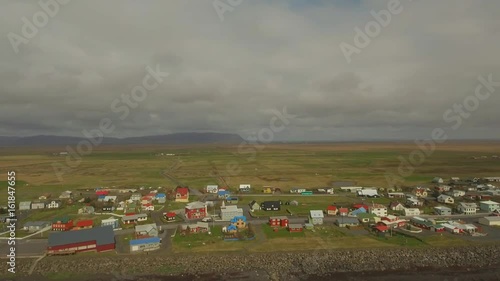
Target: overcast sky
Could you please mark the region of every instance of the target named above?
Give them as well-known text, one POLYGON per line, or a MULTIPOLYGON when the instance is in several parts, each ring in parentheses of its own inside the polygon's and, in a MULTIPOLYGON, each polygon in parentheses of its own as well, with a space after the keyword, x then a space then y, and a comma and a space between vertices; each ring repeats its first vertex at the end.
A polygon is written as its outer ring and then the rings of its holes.
POLYGON ((123 137, 197 131, 237 133, 244 137, 269 126, 273 116, 269 110, 287 108, 287 112, 295 116, 284 130, 275 134, 274 140, 427 139, 435 127, 443 127, 452 138, 494 138, 499 136, 500 87, 454 130, 442 115, 455 104, 474 94, 480 75, 487 77, 491 72, 494 81, 500 81, 500 1, 468 1, 464 0, 418 1, 401 0, 401 12, 393 15, 388 25, 348 62, 339 46, 344 42, 354 46, 355 27, 362 29, 374 18, 369 12, 387 9, 387 1, 276 1, 244 0, 237 6, 219 16, 212 0, 105 1, 73 0, 63 6, 30 38, 19 44, 17 54, 11 42, 14 35, 23 36, 23 16, 33 23, 33 15, 42 10, 37 1, 5 0, 0 2, 0 136, 22 136, 44 134, 81 136, 81 130, 98 128, 101 119, 109 117, 117 127, 109 136, 123 137), (123 121, 111 109, 112 102, 142 83, 148 65, 170 73, 123 121))

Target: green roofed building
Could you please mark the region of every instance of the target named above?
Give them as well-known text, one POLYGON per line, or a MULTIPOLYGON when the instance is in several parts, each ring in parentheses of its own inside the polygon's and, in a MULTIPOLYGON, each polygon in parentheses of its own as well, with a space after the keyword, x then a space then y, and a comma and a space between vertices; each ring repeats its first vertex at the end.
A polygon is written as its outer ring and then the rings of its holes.
POLYGON ((365 223, 371 223, 369 222, 378 223, 380 220, 380 218, 374 214, 366 213, 359 213, 358 215, 357 213, 357 218, 358 218, 360 222, 365 223))

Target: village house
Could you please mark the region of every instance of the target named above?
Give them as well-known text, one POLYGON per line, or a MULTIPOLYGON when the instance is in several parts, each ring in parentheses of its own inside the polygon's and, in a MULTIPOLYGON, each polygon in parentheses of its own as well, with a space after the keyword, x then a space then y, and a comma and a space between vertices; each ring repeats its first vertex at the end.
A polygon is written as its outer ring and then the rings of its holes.
POLYGON ((405 198, 405 194, 401 192, 389 192, 388 194, 387 192, 387 197, 390 198, 405 198))
POLYGON ((309 223, 313 224, 314 225, 319 225, 323 224, 324 214, 322 210, 310 210, 309 223))
POLYGON ((421 187, 417 187, 412 190, 412 194, 413 194, 418 198, 424 198, 428 196, 427 190, 425 188, 421 187))
POLYGON ((115 208, 113 207, 115 206, 109 205, 104 205, 106 206, 102 206, 101 211, 101 212, 106 213, 113 212, 115 208))
POLYGON ((35 210, 36 209, 44 209, 45 207, 45 202, 41 202, 37 201, 36 202, 32 202, 31 207, 31 209, 35 210))
POLYGON ((98 198, 98 201, 101 202, 110 202, 114 203, 117 199, 117 196, 103 195, 102 197, 98 198))
POLYGON ((196 222, 198 223, 190 224, 185 224, 181 225, 181 229, 183 232, 187 232, 188 231, 191 233, 202 233, 209 232, 210 230, 209 225, 208 223, 200 222, 196 222))
POLYGON ((238 197, 228 197, 227 199, 226 197, 226 202, 229 204, 238 204, 238 200, 239 201, 238 197))
POLYGON ((109 193, 109 191, 104 189, 96 189, 95 194, 97 196, 107 196, 109 193))
POLYGON ((340 227, 352 227, 359 226, 359 220, 356 218, 348 217, 344 217, 346 218, 341 218, 336 220, 335 224, 340 227))
POLYGON ((150 237, 146 238, 130 240, 129 244, 130 246, 130 251, 131 253, 138 252, 145 252, 152 251, 160 249, 161 245, 161 238, 157 237, 150 237))
POLYGON ((336 206, 330 205, 327 208, 327 215, 334 216, 336 216, 338 214, 338 210, 336 206))
POLYGON ((141 200, 142 196, 140 193, 135 193, 131 195, 130 200, 135 201, 137 201, 141 200))
POLYGON ((135 234, 136 238, 156 237, 159 233, 157 225, 154 223, 150 223, 152 224, 136 225, 135 228, 135 234))
POLYGON ((240 184, 239 187, 239 191, 242 192, 247 192, 251 191, 251 185, 249 184, 240 184))
POLYGON ((391 228, 389 227, 388 226, 383 224, 381 224, 373 226, 373 230, 378 233, 381 234, 385 233, 391 228))
POLYGON ((175 202, 189 202, 189 188, 186 187, 182 187, 178 186, 175 190, 175 202))
POLYGON ((342 207, 340 208, 339 209, 339 216, 347 216, 349 213, 349 209, 347 208, 342 207))
POLYGON ((96 209, 92 206, 83 206, 82 208, 78 209, 78 214, 94 214, 95 210, 96 209))
POLYGON ((52 225, 50 221, 29 221, 24 224, 23 229, 29 232, 35 232, 43 229, 52 225))
POLYGON ((289 221, 288 217, 284 216, 274 216, 269 218, 269 225, 273 227, 277 227, 275 226, 282 227, 287 227, 289 223, 289 221))
POLYGON ((452 190, 447 192, 446 194, 453 197, 461 197, 465 196, 465 191, 456 189, 454 189, 452 190))
POLYGON ((288 227, 289 232, 303 232, 303 225, 301 224, 289 224, 288 227))
POLYGON ((93 251, 102 252, 116 249, 115 248, 115 236, 112 227, 108 226, 104 227, 100 227, 75 231, 62 232, 56 233, 49 233, 47 253, 50 255, 59 252, 76 252, 93 251))
POLYGON ((185 215, 187 219, 201 219, 207 216, 207 206, 206 204, 202 202, 196 201, 197 202, 192 202, 187 204, 185 207, 185 215))
POLYGON ((432 182, 435 183, 440 184, 444 183, 444 180, 440 177, 437 177, 433 178, 432 182))
POLYGON ((477 222, 483 225, 492 226, 500 226, 500 216, 488 216, 487 217, 479 218, 477 222))
POLYGON ((164 193, 157 193, 155 196, 155 198, 159 204, 162 204, 166 202, 166 194, 164 193))
POLYGON ((154 209, 155 209, 153 204, 149 203, 142 205, 141 208, 143 211, 154 211, 154 209))
POLYGON ((301 194, 302 192, 306 192, 307 190, 305 188, 301 188, 295 187, 296 188, 291 188, 290 191, 290 193, 294 193, 301 194))
POLYGON ((55 218, 52 222, 52 231, 68 231, 72 229, 73 227, 73 220, 68 217, 62 217, 60 218, 55 218))
POLYGON ((394 211, 403 211, 405 209, 404 205, 399 202, 391 202, 389 206, 390 209, 394 211))
POLYGON ((51 194, 50 193, 46 193, 44 194, 38 197, 40 198, 37 199, 42 200, 46 200, 50 198, 51 196, 51 194))
POLYGON ((362 213, 357 215, 358 220, 362 223, 378 223, 380 220, 380 218, 373 214, 366 213, 362 213))
POLYGON ((81 221, 77 221, 75 225, 71 230, 77 230, 91 228, 93 227, 93 220, 79 220, 81 221))
POLYGON ((64 191, 64 193, 63 191, 59 197, 59 199, 68 199, 73 197, 71 196, 73 196, 71 191, 64 191))
POLYGON ((167 222, 175 221, 177 216, 175 212, 165 212, 164 214, 163 212, 164 219, 168 221, 167 222))
POLYGON ((470 215, 471 214, 476 214, 477 209, 478 207, 476 203, 468 203, 460 202, 457 207, 457 211, 462 214, 470 215))
POLYGON ((420 209, 416 208, 406 208, 404 209, 405 215, 406 216, 417 216, 421 214, 421 213, 420 209))
POLYGON ((480 201, 480 209, 487 212, 493 212, 499 210, 500 210, 500 204, 496 202, 489 200, 487 201, 480 201))
POLYGON ((31 208, 31 203, 33 202, 29 201, 21 201, 19 204, 19 210, 30 210, 31 208))
POLYGON ((261 210, 268 211, 277 211, 281 209, 281 201, 265 201, 261 203, 261 210))
POLYGON ((415 226, 424 229, 428 229, 429 231, 434 224, 428 220, 424 219, 420 217, 413 217, 410 219, 410 223, 415 226))
POLYGON ((454 202, 454 198, 450 196, 442 194, 438 196, 437 199, 438 202, 448 204, 453 204, 454 202))
POLYGON ((217 193, 219 188, 218 185, 207 185, 206 188, 206 192, 208 193, 215 194, 217 193))
POLYGON ((360 190, 364 189, 362 187, 348 186, 343 186, 345 187, 340 187, 340 190, 345 192, 350 191, 348 192, 353 192, 353 193, 359 190, 360 190))
POLYGON ((363 213, 367 213, 367 209, 364 208, 366 207, 360 207, 349 213, 349 216, 357 216, 359 214, 363 213))
POLYGON ((375 189, 362 189, 357 191, 357 195, 361 197, 375 198, 380 197, 377 190, 375 189))
POLYGON ((371 204, 368 209, 369 213, 374 214, 380 217, 384 217, 387 216, 387 207, 383 206, 385 205, 377 204, 371 204))
POLYGON ((435 190, 439 192, 449 192, 451 190, 451 186, 447 185, 439 185, 435 187, 435 190))
POLYGON ((153 201, 153 197, 146 195, 147 196, 143 196, 140 201, 141 205, 152 204, 153 201))
POLYGON ((61 204, 62 203, 58 200, 54 200, 50 201, 50 202, 46 204, 46 208, 53 209, 59 208, 61 204))
POLYGON ((148 218, 147 214, 134 214, 130 215, 126 215, 122 217, 122 222, 125 224, 137 223, 142 221, 146 221, 148 218))
POLYGON ((407 198, 406 205, 408 207, 418 207, 423 206, 423 201, 415 198, 407 198))
POLYGON ((127 204, 123 201, 120 201, 117 206, 116 209, 116 210, 121 211, 123 211, 125 209, 126 205, 127 204))
POLYGON ((224 189, 219 189, 217 193, 217 197, 220 199, 225 199, 231 196, 229 191, 228 191, 224 189))
POLYGON ((243 216, 243 209, 241 208, 237 208, 239 207, 235 205, 225 206, 224 203, 221 207, 221 220, 224 221, 229 221, 233 218, 239 216, 243 216))
POLYGON ((406 225, 407 221, 396 216, 390 215, 381 218, 381 223, 390 228, 398 228, 402 227, 406 225))
POLYGON ((256 211, 260 210, 260 205, 254 200, 249 203, 250 211, 256 211))
POLYGON ((114 230, 119 228, 120 227, 119 220, 117 218, 111 217, 107 219, 103 219, 101 222, 101 226, 108 226, 108 225, 112 226, 114 230))
POLYGON ((451 208, 446 207, 442 206, 437 206, 433 208, 435 209, 434 210, 436 214, 441 215, 451 215, 451 208))

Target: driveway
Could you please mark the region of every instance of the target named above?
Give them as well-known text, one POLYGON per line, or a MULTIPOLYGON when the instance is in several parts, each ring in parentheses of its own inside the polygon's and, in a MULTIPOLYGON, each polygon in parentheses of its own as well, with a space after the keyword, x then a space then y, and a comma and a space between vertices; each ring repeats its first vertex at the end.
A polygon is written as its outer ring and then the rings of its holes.
MULTIPOLYGON (((44 254, 47 248, 48 244, 48 239, 31 239, 29 240, 16 240, 16 256, 40 256, 44 254)), ((0 252, 4 253, 8 253, 11 246, 7 244, 9 240, 0 240, 0 252)))

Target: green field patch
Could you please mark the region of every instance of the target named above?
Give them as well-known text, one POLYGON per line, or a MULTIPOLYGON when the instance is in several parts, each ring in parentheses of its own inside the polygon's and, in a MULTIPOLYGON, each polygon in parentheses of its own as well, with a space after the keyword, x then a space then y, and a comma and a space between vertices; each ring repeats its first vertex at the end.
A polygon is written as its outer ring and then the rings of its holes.
POLYGON ((305 237, 305 233, 303 232, 292 232, 288 231, 286 227, 272 227, 268 224, 264 224, 261 226, 263 233, 267 236, 265 237, 269 239, 278 238, 294 238, 305 237), (274 230, 276 229, 277 231, 274 230))

